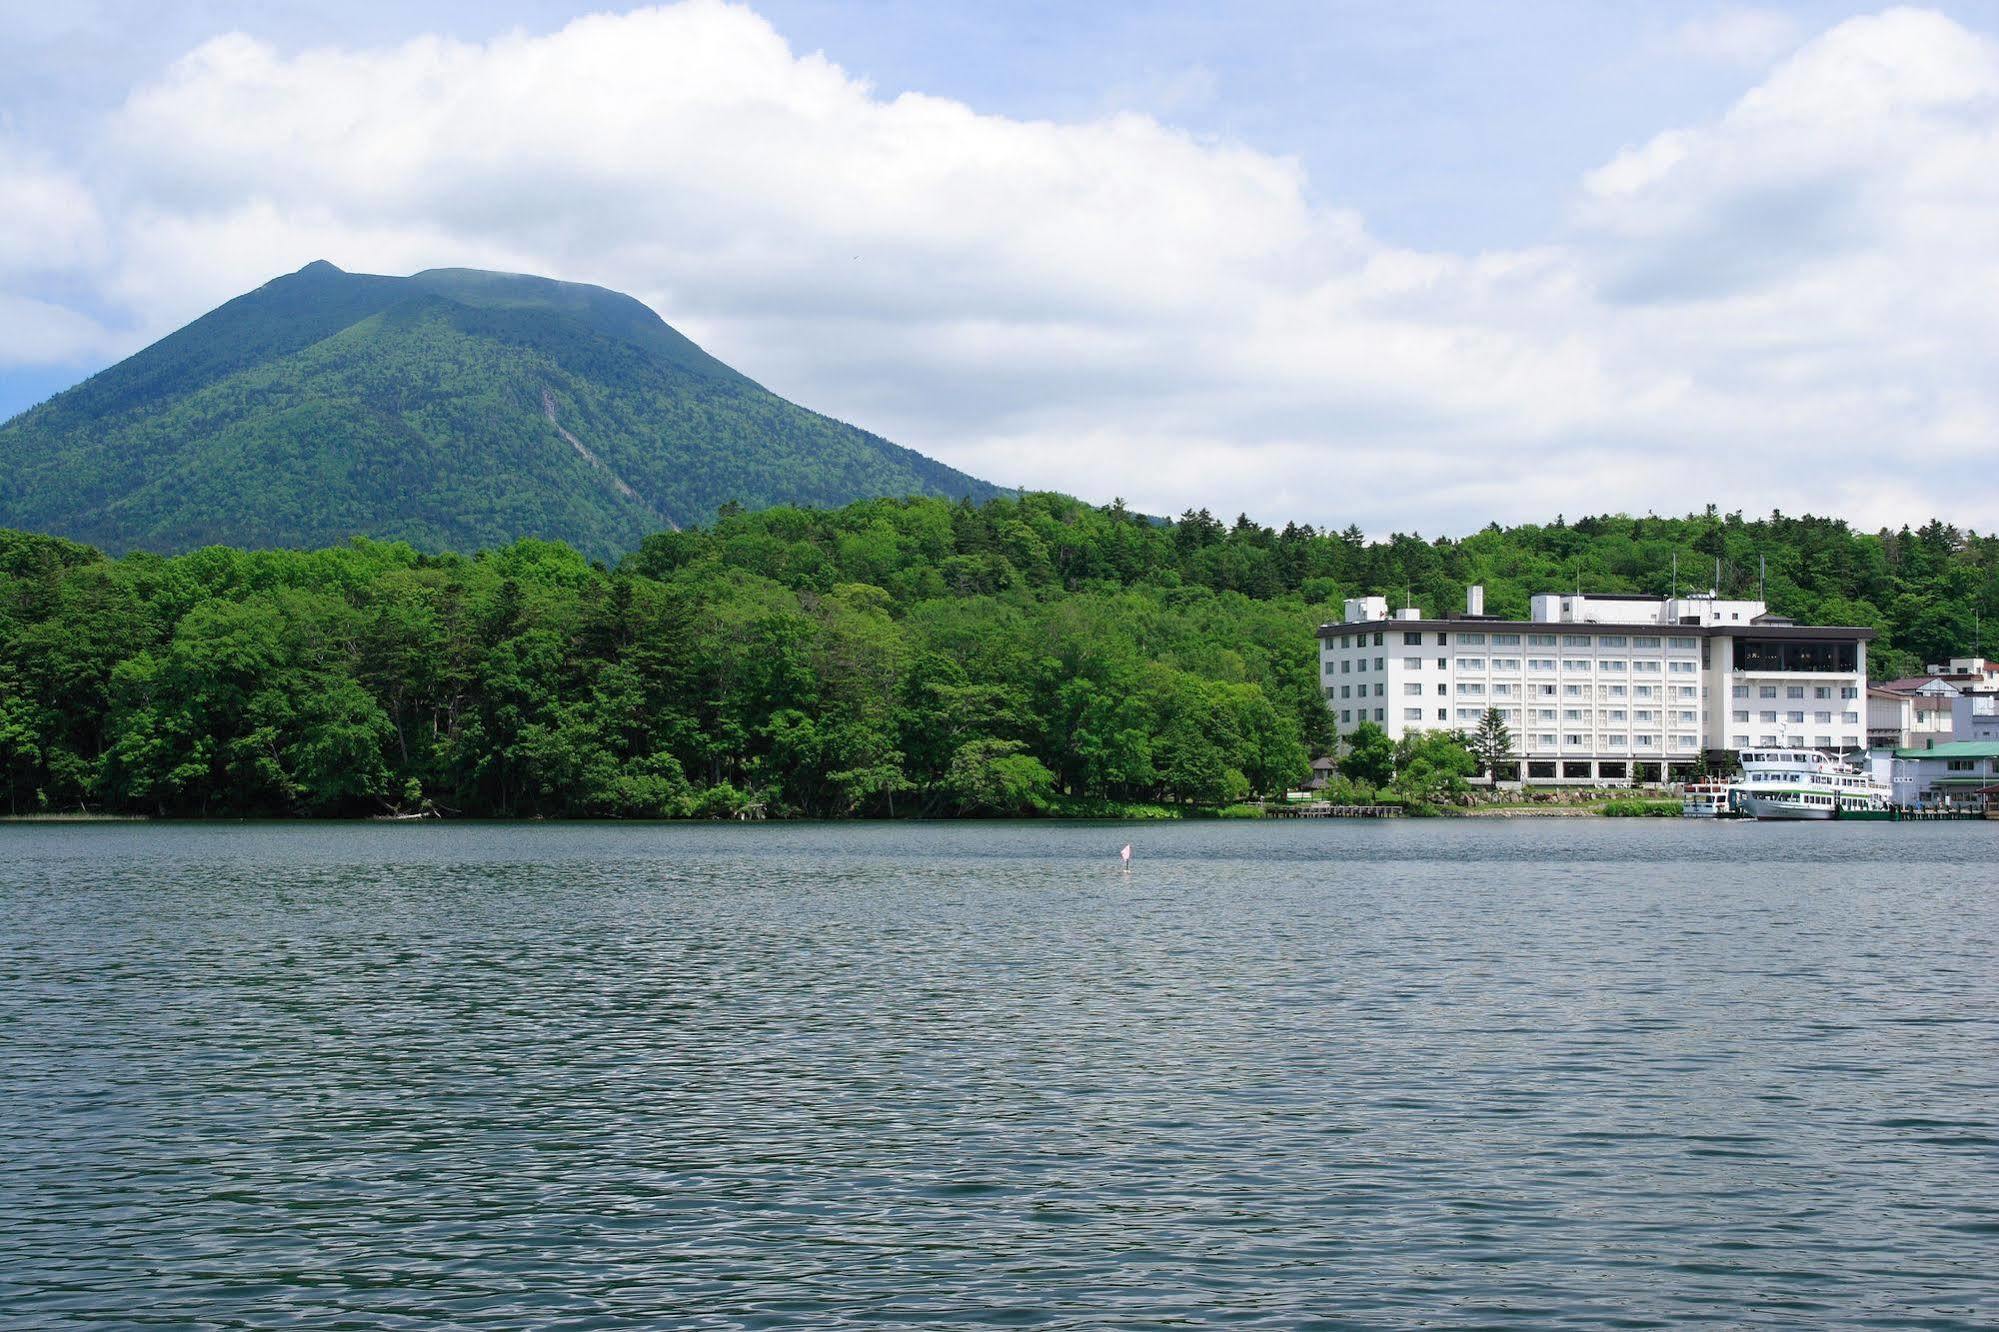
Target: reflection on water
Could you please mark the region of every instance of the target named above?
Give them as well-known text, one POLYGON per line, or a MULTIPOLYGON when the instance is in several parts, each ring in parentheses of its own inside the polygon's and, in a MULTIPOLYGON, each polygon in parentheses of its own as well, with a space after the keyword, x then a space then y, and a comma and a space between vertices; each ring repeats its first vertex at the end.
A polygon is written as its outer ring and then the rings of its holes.
POLYGON ((1014 1325, 1061 1327, 1752 1324, 1977 1327, 1999 1321, 1999 917, 1990 865, 1999 830, 1977 825, 1710 826, 1528 822, 1119 826, 172 826, 0 827, 0 1321, 400 1327, 1014 1325), (1124 840, 1137 843, 1133 875, 1114 871, 1124 840))

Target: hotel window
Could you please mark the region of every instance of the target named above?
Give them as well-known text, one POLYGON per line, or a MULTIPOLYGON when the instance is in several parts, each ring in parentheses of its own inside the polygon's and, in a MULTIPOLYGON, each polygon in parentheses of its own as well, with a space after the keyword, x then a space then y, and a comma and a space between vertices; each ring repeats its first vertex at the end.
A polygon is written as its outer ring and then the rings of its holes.
MULTIPOLYGON (((1627 721, 1627 712, 1623 709, 1614 709, 1608 711, 1606 715, 1609 722, 1621 724, 1627 721)), ((1641 720, 1649 720, 1649 715, 1642 712, 1638 715, 1641 720)))
POLYGON ((1539 747, 1554 747, 1558 741, 1556 735, 1551 733, 1543 733, 1535 735, 1535 744, 1539 747))
POLYGON ((1484 646, 1486 636, 1482 633, 1466 633, 1460 632, 1458 641, 1460 645, 1475 645, 1484 646))
POLYGON ((1588 672, 1591 663, 1585 659, 1563 659, 1563 670, 1571 672, 1588 672))
POLYGON ((1583 746, 1585 742, 1584 736, 1577 734, 1569 734, 1564 737, 1566 746, 1579 748, 1583 746))
POLYGON ((1568 709, 1563 711, 1563 720, 1571 722, 1579 723, 1585 719, 1585 712, 1575 709, 1568 709))
POLYGON ((1856 725, 1859 721, 1859 714, 1855 711, 1842 712, 1842 723, 1848 725, 1856 725))
POLYGON ((1676 660, 1669 663, 1669 668, 1672 673, 1687 674, 1694 673, 1697 669, 1697 663, 1690 661, 1676 660))
POLYGON ((1343 659, 1340 664, 1341 673, 1351 673, 1351 668, 1352 664, 1351 660, 1343 659))
POLYGON ((1363 657, 1357 659, 1356 671, 1364 674, 1367 670, 1367 658, 1363 657))
POLYGON ((1438 646, 1445 646, 1448 642, 1448 632, 1438 632, 1436 636, 1436 641, 1438 646))
POLYGON ((1843 700, 1852 700, 1858 698, 1858 692, 1857 687, 1851 686, 1846 686, 1841 688, 1839 697, 1843 700))
POLYGON ((1373 692, 1376 697, 1384 696, 1385 692, 1385 683, 1376 683, 1373 687, 1373 692))
POLYGON ((1692 736, 1680 736, 1675 738, 1675 746, 1684 749, 1690 749, 1695 747, 1698 742, 1696 738, 1692 736))
POLYGON ((1458 670, 1483 672, 1486 668, 1486 662, 1484 658, 1470 657, 1459 657, 1457 661, 1458 670))
MULTIPOLYGON (((1660 672, 1661 662, 1654 660, 1641 660, 1635 663, 1635 670, 1641 673, 1656 674, 1660 672)), ((1675 663, 1676 667, 1682 663, 1675 663)))
POLYGON ((1459 721, 1478 721, 1484 716, 1483 709, 1473 708, 1458 708, 1457 713, 1459 721))
POLYGON ((1423 692, 1423 685, 1419 682, 1405 682, 1404 695, 1417 696, 1421 696, 1423 692))
POLYGON ((1627 637, 1620 635, 1605 635, 1598 638, 1598 647, 1603 648, 1625 648, 1627 644, 1627 637))
POLYGON ((1529 687, 1536 697, 1555 697, 1557 692, 1557 687, 1552 684, 1536 684, 1529 687))
POLYGON ((1832 719, 1832 715, 1830 711, 1816 711, 1813 716, 1815 723, 1820 724, 1831 724, 1832 719))
POLYGON ((1620 660, 1603 660, 1598 663, 1600 671, 1615 673, 1624 673, 1627 668, 1627 662, 1620 660))
POLYGON ((1777 713, 1773 710, 1766 710, 1759 713, 1758 720, 1764 723, 1774 723, 1777 719, 1777 713))
POLYGON ((1694 649, 1697 645, 1697 639, 1690 637, 1674 637, 1669 640, 1668 646, 1674 649, 1694 649))
POLYGON ((1658 735, 1641 735, 1636 737, 1636 745, 1640 748, 1656 748, 1658 744, 1658 735))
POLYGON ((1448 685, 1444 682, 1438 682, 1435 687, 1435 692, 1440 696, 1448 694, 1448 685))
POLYGON ((1558 638, 1552 634, 1528 634, 1527 639, 1527 646, 1548 647, 1555 646, 1558 638))
POLYGON ((1490 687, 1493 697, 1512 697, 1517 696, 1518 686, 1513 684, 1499 683, 1490 687))
POLYGON ((1625 747, 1626 739, 1623 735, 1611 735, 1604 738, 1608 747, 1617 748, 1625 747))
POLYGON ((1823 749, 1830 749, 1833 745, 1832 738, 1828 735, 1818 735, 1815 739, 1816 745, 1823 749))
POLYGON ((1378 631, 1373 634, 1373 646, 1382 646, 1384 636, 1382 632, 1378 631))
POLYGON ((1563 635, 1563 645, 1569 647, 1589 647, 1592 639, 1587 635, 1563 635))
POLYGON ((1794 723, 1803 723, 1805 720, 1805 713, 1801 710, 1795 710, 1787 712, 1786 717, 1787 722, 1794 723))
POLYGON ((1491 664, 1494 671, 1518 671, 1520 667, 1520 660, 1516 658, 1493 658, 1491 664))
POLYGON ((1586 692, 1585 686, 1574 684, 1562 686, 1563 697, 1583 697, 1586 692))
POLYGON ((1437 669, 1446 671, 1449 667, 1449 661, 1445 658, 1438 658, 1436 661, 1437 669))
POLYGON ((1385 669, 1385 658, 1378 656, 1374 660, 1374 668, 1378 671, 1385 669))
POLYGON ((1641 699, 1650 699, 1658 696, 1658 687, 1649 685, 1634 686, 1634 696, 1641 699))
POLYGON ((1815 686, 1813 692, 1814 699, 1830 699, 1832 696, 1830 686, 1815 686))
POLYGON ((1657 649, 1660 645, 1660 639, 1656 637, 1640 636, 1632 639, 1633 647, 1641 649, 1657 649))
POLYGON ((1737 735, 1732 737, 1732 747, 1739 749, 1747 748, 1750 743, 1750 738, 1746 735, 1737 735))
POLYGON ((1623 699, 1627 694, 1627 687, 1623 685, 1610 685, 1603 688, 1602 692, 1607 698, 1623 699))
POLYGON ((1448 718, 1448 709, 1442 708, 1436 709, 1436 720, 1445 722, 1448 718))
POLYGON ((1421 646, 1423 638, 1422 632, 1404 631, 1403 640, 1405 646, 1421 646))
POLYGON ((1340 714, 1340 719, 1343 724, 1347 724, 1351 723, 1351 710, 1342 710, 1340 714))
POLYGON ((1557 719, 1557 710, 1550 708, 1535 709, 1534 716, 1536 720, 1545 721, 1553 721, 1557 719))
POLYGON ((1695 723, 1698 719, 1698 712, 1691 710, 1679 710, 1674 714, 1676 722, 1683 723, 1695 723))
POLYGON ((1733 721, 1739 723, 1747 723, 1750 719, 1750 713, 1746 710, 1738 710, 1733 712, 1732 717, 1733 721))
POLYGON ((1404 717, 1405 721, 1421 721, 1423 716, 1423 711, 1420 707, 1404 708, 1404 717))
POLYGON ((1378 707, 1374 709, 1374 720, 1378 722, 1385 720, 1385 709, 1378 707))
POLYGON ((1773 699, 1777 697, 1777 687, 1773 685, 1763 685, 1758 687, 1758 695, 1760 698, 1773 699))
POLYGON ((1457 685, 1457 691, 1460 696, 1483 696, 1485 692, 1485 687, 1482 683, 1462 682, 1457 685))
POLYGON ((1422 668, 1423 660, 1420 656, 1405 656, 1402 660, 1405 668, 1419 670, 1422 668))
POLYGON ((1494 634, 1491 639, 1492 646, 1520 646, 1521 636, 1516 633, 1507 633, 1505 634, 1494 634))
POLYGON ((1528 669, 1534 671, 1554 671, 1557 663, 1552 659, 1528 659, 1528 669))
POLYGON ((1697 686, 1675 686, 1673 697, 1683 699, 1694 699, 1700 696, 1700 692, 1697 686))
POLYGON ((1804 687, 1800 685, 1786 686, 1786 697, 1790 699, 1800 699, 1804 698, 1804 687))
POLYGON ((1749 687, 1745 685, 1735 685, 1732 689, 1732 697, 1740 699, 1745 699, 1750 697, 1749 687))

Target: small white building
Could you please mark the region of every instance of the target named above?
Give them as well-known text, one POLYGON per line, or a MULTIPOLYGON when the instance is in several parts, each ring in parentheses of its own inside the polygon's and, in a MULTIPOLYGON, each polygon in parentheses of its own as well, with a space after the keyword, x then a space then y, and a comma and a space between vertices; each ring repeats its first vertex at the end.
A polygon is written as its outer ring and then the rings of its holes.
POLYGON ((1952 700, 1952 741, 1973 742, 1999 741, 1999 689, 1966 689, 1959 691, 1952 700))
POLYGON ((1954 735, 1953 712, 1959 688, 1942 678, 1926 678, 1917 683, 1913 680, 1899 680, 1868 686, 1868 742, 1871 747, 1891 749, 1917 747, 1949 741, 1954 735))
POLYGON ((1374 721, 1395 739, 1418 729, 1473 730, 1489 708, 1497 708, 1512 735, 1522 777, 1531 782, 1597 783, 1686 776, 1704 753, 1715 759, 1745 748, 1796 747, 1855 753, 1865 745, 1866 627, 1802 627, 1768 613, 1764 602, 1718 598, 1564 594, 1535 595, 1528 620, 1507 620, 1483 614, 1483 589, 1472 587, 1460 616, 1436 619, 1411 606, 1392 612, 1381 596, 1349 599, 1342 622, 1319 628, 1322 690, 1342 738, 1364 721, 1374 721))

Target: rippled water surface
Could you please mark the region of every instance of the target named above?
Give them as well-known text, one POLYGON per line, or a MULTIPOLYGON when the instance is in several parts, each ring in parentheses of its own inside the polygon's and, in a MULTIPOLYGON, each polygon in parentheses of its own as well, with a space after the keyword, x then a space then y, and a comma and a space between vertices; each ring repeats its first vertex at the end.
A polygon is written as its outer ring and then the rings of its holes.
POLYGON ((0 1323, 370 1327, 979 1325, 1368 1327, 1729 1325, 1969 1327, 1999 1324, 1999 825, 1691 826, 1676 822, 1550 820, 1173 826, 96 826, 0 828, 0 1323), (1129 879, 1111 867, 1127 837, 1137 845, 1129 879))

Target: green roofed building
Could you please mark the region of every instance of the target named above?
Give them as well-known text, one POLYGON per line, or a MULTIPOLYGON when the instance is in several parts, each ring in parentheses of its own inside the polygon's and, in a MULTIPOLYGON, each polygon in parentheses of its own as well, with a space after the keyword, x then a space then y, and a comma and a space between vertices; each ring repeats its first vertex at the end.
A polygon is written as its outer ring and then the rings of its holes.
POLYGON ((1895 803, 1905 805, 1929 804, 1986 805, 1986 790, 1999 785, 1999 740, 1946 742, 1925 748, 1896 748, 1890 776, 1895 803))

